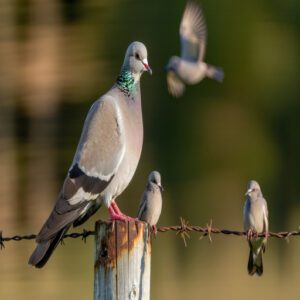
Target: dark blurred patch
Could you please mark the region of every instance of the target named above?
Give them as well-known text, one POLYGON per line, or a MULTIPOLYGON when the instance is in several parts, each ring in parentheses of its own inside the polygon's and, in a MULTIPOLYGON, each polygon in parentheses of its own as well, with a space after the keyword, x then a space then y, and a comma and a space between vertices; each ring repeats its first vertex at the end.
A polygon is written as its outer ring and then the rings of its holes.
POLYGON ((82 6, 83 2, 82 0, 62 0, 62 12, 64 23, 75 23, 81 18, 82 18, 84 11, 82 6))

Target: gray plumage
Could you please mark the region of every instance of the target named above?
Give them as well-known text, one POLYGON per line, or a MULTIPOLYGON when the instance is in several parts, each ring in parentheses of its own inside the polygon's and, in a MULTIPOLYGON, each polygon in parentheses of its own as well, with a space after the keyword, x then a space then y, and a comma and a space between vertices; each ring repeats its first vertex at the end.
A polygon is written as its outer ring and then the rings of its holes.
POLYGON ((267 241, 267 237, 259 237, 255 236, 255 233, 261 233, 263 232, 268 233, 269 229, 268 218, 268 212, 267 203, 262 194, 261 189, 259 185, 255 180, 250 180, 247 187, 246 198, 243 214, 244 220, 244 230, 248 232, 248 241, 250 249, 248 264, 248 272, 250 276, 256 274, 260 276, 263 274, 263 264, 262 255, 265 251, 267 241))
MULTIPOLYGON (((73 225, 78 226, 87 220, 103 204, 110 209, 112 204, 116 207, 115 199, 120 195, 130 182, 134 174, 140 158, 143 141, 143 129, 140 88, 140 76, 145 71, 151 72, 147 59, 147 51, 145 45, 139 42, 133 42, 127 49, 123 65, 116 82, 111 89, 92 105, 86 118, 80 140, 73 161, 66 177, 62 188, 53 210, 37 236, 36 241, 38 245, 29 260, 29 264, 39 267, 43 267, 66 231, 73 225)), ((120 219, 125 220, 126 216, 109 209, 112 219, 120 219)))
POLYGON ((206 77, 214 79, 220 82, 223 80, 224 76, 223 70, 221 68, 209 65, 203 61, 205 55, 207 40, 207 30, 204 16, 201 8, 195 1, 189 1, 184 11, 179 30, 181 46, 181 57, 175 56, 171 57, 167 66, 167 79, 168 89, 171 94, 176 97, 180 97, 183 93, 185 89, 185 84, 196 84, 206 77))
POLYGON ((149 176, 147 185, 142 197, 141 200, 138 212, 138 219, 146 222, 152 226, 156 225, 159 219, 161 213, 162 207, 162 196, 161 192, 163 189, 161 183, 161 178, 160 173, 156 171, 152 171, 149 176))

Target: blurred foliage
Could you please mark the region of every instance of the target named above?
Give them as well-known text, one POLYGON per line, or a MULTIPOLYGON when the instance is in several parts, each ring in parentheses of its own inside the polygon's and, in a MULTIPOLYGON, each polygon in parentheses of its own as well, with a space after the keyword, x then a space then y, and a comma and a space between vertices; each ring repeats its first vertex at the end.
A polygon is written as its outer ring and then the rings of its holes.
MULTIPOLYGON (((149 61, 154 72, 152 77, 145 74, 142 79, 142 90, 145 137, 142 156, 136 175, 128 188, 119 198, 120 206, 129 214, 134 215, 149 172, 155 169, 160 170, 166 191, 164 195, 164 208, 160 224, 173 225, 183 216, 195 224, 204 225, 212 218, 215 226, 242 229, 242 210, 247 180, 254 178, 259 181, 269 205, 271 230, 296 229, 299 224, 300 209, 298 197, 300 154, 299 124, 300 103, 299 98, 300 2, 295 0, 202 1, 208 27, 207 62, 224 67, 225 79, 222 85, 206 79, 198 85, 189 87, 181 99, 173 99, 167 92, 164 67, 170 56, 180 52, 178 30, 185 1, 123 1, 67 0, 43 1, 31 0, 15 1, 3 0, 0 11, 0 121, 0 161, 2 177, 0 185, 1 212, 0 227, 6 235, 37 232, 50 212, 73 156, 86 114, 91 104, 112 85, 119 71, 127 45, 135 39, 146 43, 149 54, 149 61)), ((215 237, 212 244, 192 236, 188 249, 172 233, 157 236, 153 242, 152 299, 252 299, 254 292, 257 299, 298 299, 299 258, 300 242, 295 237, 290 244, 271 239, 265 256, 265 275, 261 278, 250 278, 246 273, 248 250, 246 240, 234 237, 215 237)), ((65 247, 59 247, 48 265, 42 271, 27 267, 27 259, 34 247, 33 242, 11 243, 0 254, 0 299, 91 299, 93 291, 93 241, 90 237, 86 245, 78 240, 67 241, 65 247)), ((103 209, 84 226, 91 229, 96 218, 106 218, 107 212, 103 209)))

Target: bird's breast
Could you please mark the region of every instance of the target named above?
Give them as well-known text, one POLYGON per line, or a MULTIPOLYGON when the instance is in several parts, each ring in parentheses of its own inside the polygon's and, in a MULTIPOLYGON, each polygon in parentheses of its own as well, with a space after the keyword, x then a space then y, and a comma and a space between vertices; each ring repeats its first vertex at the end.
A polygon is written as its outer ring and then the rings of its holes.
MULTIPOLYGON (((124 136, 125 150, 123 158, 118 169, 115 174, 113 179, 103 194, 108 195, 107 199, 113 199, 120 195, 123 192, 130 182, 136 170, 141 154, 143 142, 143 127, 141 107, 140 105, 133 103, 127 105, 126 103, 122 103, 123 105, 122 109, 123 131, 124 136)), ((107 203, 108 206, 111 203, 107 203)))

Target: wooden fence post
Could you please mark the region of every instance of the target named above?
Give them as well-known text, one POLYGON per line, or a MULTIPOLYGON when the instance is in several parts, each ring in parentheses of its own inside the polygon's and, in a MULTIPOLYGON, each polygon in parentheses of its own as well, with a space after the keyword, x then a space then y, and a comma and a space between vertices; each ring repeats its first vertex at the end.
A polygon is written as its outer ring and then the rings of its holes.
POLYGON ((95 244, 94 287, 94 300, 150 300, 150 281, 151 259, 151 246, 148 228, 147 224, 140 222, 109 222, 97 221, 95 227, 95 244))

